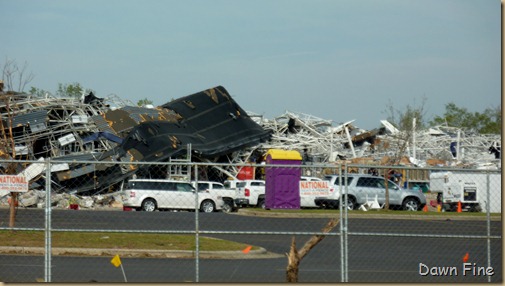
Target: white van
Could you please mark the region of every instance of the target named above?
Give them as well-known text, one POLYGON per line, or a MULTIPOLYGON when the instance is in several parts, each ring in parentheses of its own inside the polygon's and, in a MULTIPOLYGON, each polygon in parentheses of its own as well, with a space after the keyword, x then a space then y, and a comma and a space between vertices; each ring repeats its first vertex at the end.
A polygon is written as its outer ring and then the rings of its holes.
MULTIPOLYGON (((197 192, 193 186, 188 182, 158 179, 133 179, 128 181, 124 190, 125 197, 124 206, 133 208, 140 211, 154 211, 158 209, 195 210, 197 192)), ((222 209, 224 202, 221 197, 207 192, 198 192, 198 209, 203 212, 214 212, 222 209)))

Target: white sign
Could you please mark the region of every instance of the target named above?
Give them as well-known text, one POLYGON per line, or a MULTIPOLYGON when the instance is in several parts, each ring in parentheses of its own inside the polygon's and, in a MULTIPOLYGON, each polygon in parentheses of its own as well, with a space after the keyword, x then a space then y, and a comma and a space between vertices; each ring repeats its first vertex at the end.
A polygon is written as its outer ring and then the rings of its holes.
POLYGON ((300 195, 301 197, 308 196, 329 196, 330 194, 330 189, 329 182, 327 181, 300 181, 299 187, 300 191, 300 195))
POLYGON ((27 177, 22 176, 12 175, 0 175, 0 191, 15 192, 27 192, 28 190, 28 182, 26 178, 27 177))

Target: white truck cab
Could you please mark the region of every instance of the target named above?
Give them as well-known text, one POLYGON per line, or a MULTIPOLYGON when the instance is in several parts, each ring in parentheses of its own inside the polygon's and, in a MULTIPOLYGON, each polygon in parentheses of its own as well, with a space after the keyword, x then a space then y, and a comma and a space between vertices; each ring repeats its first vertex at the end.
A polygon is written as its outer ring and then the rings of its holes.
POLYGON ((235 200, 236 205, 241 206, 257 206, 265 209, 265 185, 266 185, 264 180, 244 180, 237 183, 236 197, 235 200))
POLYGON ((224 184, 218 182, 210 181, 192 181, 191 183, 193 187, 195 187, 198 191, 202 191, 213 194, 213 195, 220 196, 224 202, 222 212, 231 212, 236 210, 237 208, 234 201, 236 196, 236 191, 231 189, 226 188, 224 184))

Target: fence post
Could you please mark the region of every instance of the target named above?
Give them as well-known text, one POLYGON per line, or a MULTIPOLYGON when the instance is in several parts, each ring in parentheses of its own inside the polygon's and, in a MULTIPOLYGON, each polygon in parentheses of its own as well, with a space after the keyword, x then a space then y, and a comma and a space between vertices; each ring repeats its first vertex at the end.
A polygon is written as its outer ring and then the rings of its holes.
MULTIPOLYGON (((194 169, 195 193, 195 282, 198 283, 199 281, 199 206, 198 201, 199 203, 198 178, 198 166, 196 165, 195 164, 194 169)), ((189 172, 190 176, 191 178, 191 172, 190 174, 189 172)))
MULTIPOLYGON (((339 184, 338 188, 340 200, 339 204, 340 226, 340 232, 341 254, 341 282, 345 282, 345 258, 344 251, 345 253, 344 232, 344 226, 345 222, 343 218, 343 214, 342 201, 343 199, 342 184, 339 184)), ((338 174, 339 178, 338 179, 341 183, 342 181, 342 167, 339 163, 339 170, 338 174)))
MULTIPOLYGON (((487 190, 486 197, 487 202, 486 205, 487 227, 487 263, 488 267, 491 267, 491 242, 490 237, 491 233, 490 216, 490 174, 491 173, 487 172, 486 179, 486 192, 487 190)), ((491 275, 488 275, 488 282, 491 282, 491 275)))
MULTIPOLYGON (((348 209, 347 205, 348 197, 348 188, 347 184, 348 180, 348 168, 347 161, 344 165, 345 170, 344 175, 344 180, 345 184, 344 189, 345 196, 344 197, 345 206, 346 207, 342 208, 343 203, 341 198, 339 205, 340 205, 340 209, 341 217, 343 215, 343 234, 344 240, 343 259, 344 263, 343 264, 343 282, 348 282, 348 234, 347 236, 348 230, 348 209), (343 209, 343 213, 342 212, 343 209)), ((340 165, 339 172, 341 176, 342 169, 340 165)), ((342 182, 338 185, 342 186, 342 182)))
POLYGON ((51 256, 52 249, 51 234, 51 169, 50 158, 47 158, 45 165, 45 193, 46 191, 45 198, 45 261, 44 265, 45 269, 45 275, 44 282, 51 282, 51 267, 52 269, 51 261, 52 257, 51 256))

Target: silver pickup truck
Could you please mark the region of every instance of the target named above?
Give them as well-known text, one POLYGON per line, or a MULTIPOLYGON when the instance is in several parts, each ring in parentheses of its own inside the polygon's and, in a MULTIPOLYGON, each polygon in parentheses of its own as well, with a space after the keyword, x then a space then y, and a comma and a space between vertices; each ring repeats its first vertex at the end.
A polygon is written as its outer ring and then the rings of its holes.
MULTIPOLYGON (((345 176, 333 175, 328 175, 323 179, 330 181, 331 190, 330 191, 331 196, 323 197, 317 197, 313 202, 318 206, 324 208, 335 208, 339 207, 340 195, 340 190, 342 190, 342 198, 347 191, 347 203, 343 205, 350 210, 355 209, 369 200, 373 200, 377 198, 379 204, 382 205, 386 202, 386 189, 385 178, 366 174, 347 174, 347 182, 345 176)), ((391 208, 415 211, 422 210, 426 203, 426 196, 419 190, 404 189, 393 182, 388 180, 389 204, 391 208)))

